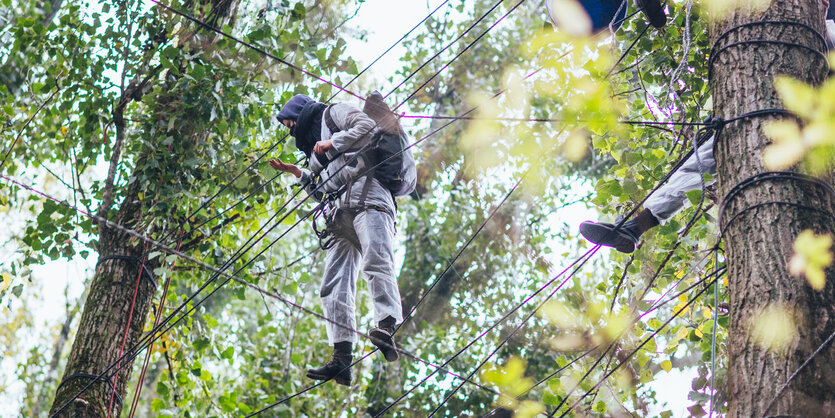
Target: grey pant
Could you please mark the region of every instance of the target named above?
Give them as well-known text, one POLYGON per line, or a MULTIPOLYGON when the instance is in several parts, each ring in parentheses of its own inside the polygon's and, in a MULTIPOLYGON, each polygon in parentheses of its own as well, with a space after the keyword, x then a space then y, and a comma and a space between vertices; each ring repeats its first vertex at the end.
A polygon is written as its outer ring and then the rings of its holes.
POLYGON ((355 215, 352 220, 348 218, 345 227, 354 229, 361 245, 361 249, 356 248, 348 239, 336 236, 333 246, 327 250, 325 272, 320 293, 325 316, 329 319, 348 328, 344 328, 327 322, 327 335, 331 345, 337 342, 356 342, 357 338, 353 330, 357 329, 355 316, 355 299, 358 271, 361 267, 367 281, 373 304, 373 316, 374 324, 389 316, 395 318, 397 324, 402 322, 402 310, 399 291, 394 272, 395 267, 393 250, 394 238, 394 220, 390 214, 369 208, 355 215))
POLYGON ((681 209, 687 200, 685 193, 692 190, 700 189, 702 173, 716 174, 716 167, 713 151, 715 135, 697 148, 702 170, 700 174, 696 155, 692 155, 671 177, 668 182, 649 197, 644 205, 659 221, 666 221, 681 209))

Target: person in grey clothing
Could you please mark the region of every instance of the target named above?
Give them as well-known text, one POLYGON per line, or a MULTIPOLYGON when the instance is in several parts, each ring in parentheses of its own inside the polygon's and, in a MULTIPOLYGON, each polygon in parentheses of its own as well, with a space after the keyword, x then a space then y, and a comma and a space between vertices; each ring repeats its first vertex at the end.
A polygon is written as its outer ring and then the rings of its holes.
POLYGON ((604 246, 612 247, 621 252, 630 253, 634 251, 641 235, 649 229, 666 221, 676 214, 684 205, 686 201, 686 192, 700 188, 702 184, 702 173, 715 174, 716 166, 713 152, 714 136, 710 138, 697 148, 698 156, 692 154, 679 169, 675 171, 666 183, 647 198, 642 211, 619 227, 610 223, 599 223, 587 221, 580 224, 580 233, 590 242, 604 246))
POLYGON ((358 270, 362 270, 372 297, 374 321, 379 325, 369 331, 369 336, 388 361, 398 360, 398 354, 393 338, 395 326, 403 320, 400 295, 396 278, 393 252, 396 208, 392 194, 380 181, 367 173, 372 163, 364 154, 357 155, 371 140, 375 122, 359 109, 351 104, 341 103, 328 106, 303 95, 296 95, 283 106, 277 117, 290 130, 298 148, 309 157, 309 170, 273 159, 268 162, 277 170, 293 174, 313 199, 321 200, 325 195, 340 194, 336 199, 337 212, 328 228, 334 232, 333 244, 327 249, 324 276, 320 292, 325 315, 331 322, 325 323, 329 342, 334 348, 333 358, 325 366, 308 370, 307 377, 320 380, 334 379, 338 384, 351 385, 352 346, 356 339, 355 298, 358 270), (328 120, 334 123, 329 129, 328 120))

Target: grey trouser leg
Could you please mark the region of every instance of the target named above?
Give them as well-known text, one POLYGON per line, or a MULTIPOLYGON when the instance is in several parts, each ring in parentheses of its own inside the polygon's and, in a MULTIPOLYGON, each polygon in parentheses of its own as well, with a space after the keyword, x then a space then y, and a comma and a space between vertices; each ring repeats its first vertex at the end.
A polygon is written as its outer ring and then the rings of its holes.
POLYGON ((368 283, 368 287, 372 297, 374 314, 374 324, 389 316, 395 318, 397 324, 402 322, 402 310, 399 290, 395 274, 395 268, 393 247, 394 243, 394 219, 387 213, 372 209, 358 213, 354 219, 354 227, 362 247, 362 271, 368 283))
MULTIPOLYGON (((686 201, 686 192, 693 190, 700 189, 702 176, 700 172, 695 154, 691 156, 671 177, 668 182, 649 197, 644 205, 660 222, 666 221, 681 209, 686 201)), ((713 152, 714 138, 713 136, 697 149, 701 162, 702 173, 716 174, 716 166, 713 152)))
POLYGON ((357 338, 355 333, 349 330, 356 330, 355 309, 356 278, 361 259, 360 251, 353 246, 347 239, 336 237, 333 246, 327 250, 325 264, 325 271, 322 285, 320 291, 320 296, 325 316, 330 320, 349 328, 347 329, 336 325, 330 322, 326 322, 326 326, 329 343, 332 345, 337 342, 356 342, 357 338))
POLYGON ((394 221, 390 214, 371 209, 356 214, 353 220, 353 225, 362 247, 362 252, 346 239, 337 236, 332 247, 327 250, 325 265, 325 274, 320 292, 320 296, 326 318, 348 328, 341 327, 329 322, 325 323, 330 345, 338 342, 356 342, 357 334, 351 330, 357 330, 355 315, 355 298, 357 282, 357 272, 361 267, 368 284, 373 303, 374 313, 374 324, 389 316, 395 317, 396 323, 402 322, 402 310, 399 291, 394 272, 394 221))

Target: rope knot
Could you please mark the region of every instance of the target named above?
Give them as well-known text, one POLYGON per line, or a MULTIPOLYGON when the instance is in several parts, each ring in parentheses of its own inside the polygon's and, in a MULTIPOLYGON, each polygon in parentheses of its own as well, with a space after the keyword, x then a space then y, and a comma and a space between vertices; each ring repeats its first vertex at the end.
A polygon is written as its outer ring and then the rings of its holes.
POLYGON ((715 131, 720 129, 727 123, 723 118, 710 115, 706 118, 704 122, 705 126, 715 131))

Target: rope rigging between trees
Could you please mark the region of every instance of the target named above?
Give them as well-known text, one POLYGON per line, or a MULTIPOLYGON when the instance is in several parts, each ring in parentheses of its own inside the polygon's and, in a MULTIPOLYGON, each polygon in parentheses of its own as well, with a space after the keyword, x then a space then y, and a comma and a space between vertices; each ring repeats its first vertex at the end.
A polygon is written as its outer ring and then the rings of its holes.
MULTIPOLYGON (((196 264, 203 268, 217 273, 252 289, 263 295, 271 297, 289 306, 300 310, 367 338, 367 334, 331 320, 316 312, 295 303, 277 293, 265 289, 237 277, 235 273, 225 273, 219 269, 181 252, 173 248, 167 246, 137 232, 98 217, 97 215, 88 213, 82 209, 63 203, 71 210, 77 211, 98 221, 104 221, 108 227, 116 229, 142 240, 150 245, 154 245, 167 252, 196 264)), ((457 378, 463 378, 459 375, 433 363, 418 357, 402 349, 397 350, 406 356, 435 368, 457 378)), ((19 182, 14 179, 0 174, 0 178, 7 180, 25 189, 57 202, 62 202, 56 198, 32 187, 19 182)), ((153 339, 157 339, 165 332, 190 313, 193 309, 183 315, 166 329, 159 332, 153 339)), ((127 352, 120 360, 132 360, 143 349, 139 349, 134 353, 127 352)), ((489 392, 494 393, 494 391, 470 380, 469 382, 489 392)), ((109 381, 109 378, 102 375, 93 381, 109 381)), ((198 304, 212 295, 211 294, 202 299, 198 304)), ((115 374, 122 366, 116 366, 115 374)))
MULTIPOLYGON (((230 280, 235 280, 240 282, 242 280, 240 279, 234 279, 231 277, 229 277, 229 274, 224 272, 232 265, 232 264, 240 260, 243 256, 245 254, 256 245, 262 241, 267 235, 269 233, 285 219, 291 214, 295 212, 299 207, 302 204, 310 197, 306 197, 294 207, 287 212, 279 221, 260 236, 260 238, 255 239, 255 235, 256 237, 260 232, 264 230, 264 227, 269 224, 272 220, 276 218, 277 215, 281 213, 282 210, 286 209, 286 208, 292 199, 293 199, 297 196, 300 191, 298 191, 293 195, 292 195, 278 211, 265 223, 262 227, 239 248, 231 258, 218 269, 219 268, 213 268, 214 270, 217 274, 215 275, 211 278, 199 289, 198 290, 190 299, 189 297, 189 301, 191 300, 207 286, 218 277, 221 276, 225 276, 228 278, 219 285, 208 295, 200 301, 197 305, 171 324, 161 332, 157 336, 156 334, 157 332, 170 322, 170 321, 180 308, 178 308, 161 323, 157 329, 156 325, 148 335, 156 335, 149 340, 148 344, 152 343, 155 340, 165 332, 169 330, 181 320, 192 312, 197 308, 200 304, 201 303, 210 297, 218 290, 226 284, 230 280), (244 249, 248 244, 248 248, 244 249)), ((307 72, 300 68, 301 67, 296 67, 292 65, 292 64, 282 60, 279 58, 272 55, 249 44, 247 44, 243 41, 231 36, 226 34, 211 26, 194 18, 184 14, 171 8, 170 7, 158 2, 157 0, 149 0, 187 19, 199 24, 205 28, 212 30, 230 38, 236 41, 246 45, 255 50, 259 52, 264 54, 265 56, 269 56, 291 67, 300 71, 301 71, 307 75, 312 77, 320 81, 330 85, 337 88, 339 91, 332 96, 331 98, 333 98, 337 94, 344 91, 344 92, 348 93, 353 96, 359 98, 364 101, 364 97, 361 97, 350 91, 345 89, 345 88, 338 86, 312 73, 307 72)), ((476 42, 482 38, 485 34, 497 24, 520 5, 524 2, 524 0, 520 0, 508 13, 503 16, 489 28, 485 31, 474 41, 468 45, 467 46, 462 52, 457 55, 438 72, 437 72, 428 80, 420 86, 417 90, 407 97, 404 101, 400 103, 397 107, 398 108, 401 106, 413 97, 421 89, 429 83, 433 79, 445 68, 449 65, 456 59, 464 52, 468 49, 476 42)), ((457 117, 452 116, 448 117, 427 117, 407 115, 401 115, 398 117, 405 118, 415 118, 438 119, 449 119, 450 121, 449 123, 434 131, 428 135, 417 141, 409 146, 407 149, 420 143, 427 138, 435 133, 448 126, 452 123, 457 120, 464 120, 479 119, 477 118, 469 117, 465 116, 457 117)), ((702 123, 694 122, 652 122, 630 121, 623 121, 620 123, 625 123, 632 124, 652 126, 669 125, 692 126, 715 126, 711 123, 707 122, 702 123)), ((472 382, 470 379, 473 375, 494 353, 498 351, 498 349, 511 337, 508 337, 495 349, 484 361, 480 363, 478 367, 469 374, 466 378, 462 378, 463 379, 462 383, 457 387, 456 387, 454 391, 447 396, 441 404, 437 406, 433 412, 433 413, 439 409, 444 403, 445 402, 454 395, 456 391, 460 388, 463 383, 466 382, 472 383, 480 387, 482 387, 476 383, 472 382)), ((235 207, 239 204, 253 196, 258 192, 264 188, 268 184, 274 180, 278 175, 277 175, 270 179, 264 184, 254 191, 249 193, 246 197, 228 208, 217 214, 207 220, 202 222, 198 227, 198 228, 203 226, 216 219, 226 213, 230 210, 235 207)), ((291 230, 297 225, 301 222, 306 219, 306 217, 302 217, 301 219, 288 229, 288 230, 281 234, 281 236, 275 240, 257 255, 256 256, 251 258, 243 267, 239 269, 230 276, 234 276, 244 268, 255 260, 275 243, 283 237, 291 230)), ((196 213, 198 212, 202 209, 206 207, 218 196, 230 185, 234 182, 234 180, 225 184, 215 195, 211 197, 203 203, 199 209, 193 212, 196 213)), ((464 245, 459 251, 458 253, 453 260, 449 265, 451 266, 452 264, 462 253, 483 228, 485 224, 482 224, 482 225, 470 239, 464 245)), ((407 317, 407 319, 404 319, 404 323, 408 319, 417 308, 423 300, 428 294, 428 293, 432 291, 432 289, 437 282, 437 279, 422 296, 419 301, 413 308, 412 310, 407 317)), ((496 120, 509 120, 507 121, 513 120, 520 121, 541 122, 556 122, 559 120, 545 119, 523 119, 503 118, 505 119, 496 118, 496 120)), ((259 161, 270 152, 271 152, 278 143, 276 143, 266 152, 262 155, 254 162, 236 177, 234 178, 236 179, 242 175, 248 170, 253 167, 259 161)), ((516 187, 520 184, 517 182, 505 198, 486 219, 485 222, 489 221, 492 216, 507 199, 516 187)), ((288 304, 291 306, 294 306, 307 312, 318 316, 322 316, 311 311, 309 312, 304 308, 300 306, 293 305, 292 302, 283 300, 279 296, 274 298, 288 304)), ((146 244, 149 243, 154 242, 154 246, 155 245, 161 246, 163 241, 170 235, 165 235, 167 236, 163 239, 159 240, 159 242, 150 241, 149 242, 150 238, 145 237, 143 238, 139 238, 144 240, 147 238, 146 243, 146 244)), ((436 370, 441 370, 451 374, 461 379, 461 377, 452 373, 442 369, 445 365, 449 363, 452 359, 448 360, 450 361, 443 363, 445 364, 441 366, 431 373, 435 374, 434 373, 438 371, 436 370)), ((575 272, 587 262, 596 251, 596 249, 590 253, 592 254, 590 255, 584 260, 582 262, 575 270, 575 272)), ((729 123, 736 120, 740 119, 744 117, 748 117, 750 115, 743 115, 736 118, 728 120, 729 121, 722 121, 716 122, 722 124, 729 123)), ((23 185, 11 179, 4 176, 0 176, 7 180, 11 181, 20 186, 28 189, 34 191, 34 190, 23 185)), ((293 395, 281 401, 280 403, 293 398, 293 397, 297 396, 302 393, 307 392, 305 391, 309 390, 313 388, 309 388, 304 391, 293 395)), ((637 208, 641 206, 640 202, 639 204, 635 206, 635 207, 630 214, 624 217, 624 221, 630 217, 632 213, 633 215, 637 209, 637 208)), ((630 47, 630 49, 634 46, 643 34, 646 33, 647 28, 644 29, 644 30, 633 43, 630 47)), ((242 284, 244 284, 250 287, 255 286, 254 289, 258 290, 260 294, 263 290, 264 289, 257 288, 257 286, 250 284, 244 281, 242 284)), ((604 378, 609 376, 619 367, 627 360, 625 360, 622 362, 610 372, 605 375, 604 378)), ((113 223, 106 220, 107 219, 101 219, 110 227, 116 227, 116 224, 113 223)), ((530 318, 533 313, 530 314, 517 328, 513 332, 515 333, 522 325, 525 321, 530 318)), ((138 348, 135 352, 137 353, 131 358, 135 358, 135 356, 139 354, 140 351, 148 347, 149 346, 147 346, 143 348, 138 348)), ((682 311, 678 311, 667 323, 664 324, 665 326, 682 311)), ((101 379, 96 379, 87 386, 81 393, 85 390, 91 385, 101 379)), ((579 400, 572 405, 569 409, 569 411, 578 403, 583 399, 581 397, 579 400)), ((85 213, 85 214, 94 219, 98 218, 93 214, 85 213)), ((775 113, 775 109, 770 109, 772 110, 761 111, 768 113, 768 112, 775 113)), ((704 183, 702 186, 702 201, 704 198, 704 183)), ((500 0, 500 2, 496 4, 493 8, 488 11, 488 13, 497 7, 501 2, 500 0)), ((407 77, 407 80, 405 80, 399 85, 395 88, 395 90, 405 83, 408 79, 407 77)), ((187 255, 183 253, 182 255, 176 254, 174 254, 180 257, 188 257, 187 255)), ((679 162, 678 166, 680 166, 683 161, 688 157, 686 156, 679 162)), ((674 172, 677 167, 674 167, 672 171, 668 174, 667 179, 668 179, 671 173, 674 172)), ((741 215, 738 213, 733 217, 729 223, 736 219, 736 216, 741 215)), ((624 53, 624 54, 615 66, 617 66, 621 61, 622 60, 626 53, 624 53)), ((558 287, 553 291, 549 297, 554 295, 553 294, 560 288, 558 287)), ((578 360, 587 354, 583 354, 583 355, 579 357, 572 361, 573 362, 578 360)), ((116 366, 116 370, 115 373, 118 373, 119 369, 123 366, 116 366)), ((477 108, 474 108, 464 114, 465 115, 466 115, 475 110, 477 108)), ((316 387, 320 385, 325 383, 327 381, 324 381, 312 387, 316 387)), ((130 350, 124 354, 126 355, 124 356, 128 356, 128 354, 135 350, 130 350)), ((434 10, 432 13, 433 13, 438 10, 443 4, 434 10)), ((703 289, 696 297, 700 296, 704 291, 703 289)), ((355 330, 351 331, 356 332, 362 335, 365 335, 360 332, 355 330)), ((363 358, 365 358, 374 352, 366 354, 363 358)), ((195 259, 191 258, 190 261, 199 262, 195 259)), ((720 236, 724 234, 724 228, 722 228, 722 232, 720 236)), ((120 356, 119 362, 121 362, 122 358, 125 358, 122 356, 120 356)), ((72 208, 76 210, 76 211, 81 212, 78 208, 72 208)), ((694 214, 694 217, 691 223, 695 221, 696 218, 694 214)), ((456 40, 461 38, 464 34, 460 35, 456 40)), ((358 77, 361 73, 351 80, 352 81, 358 77)), ((102 375, 107 374, 107 369, 106 371, 102 373, 102 375)), ((122 227, 122 232, 128 232, 124 230, 124 227, 122 227)), ((69 404, 72 400, 71 400, 64 405, 65 406, 69 404)), ((768 202, 771 203, 783 203, 781 202, 768 202)), ((665 179, 661 181, 662 185, 666 179, 665 179)), ((409 354, 407 353, 403 352, 405 355, 409 356, 409 354)), ((475 26, 475 22, 470 28, 470 29, 474 26, 475 26)), ((721 219, 721 214, 722 212, 720 210, 720 221, 721 219)), ((414 357, 417 361, 421 359, 414 357)), ((404 36, 401 40, 405 38, 405 37, 409 34, 405 35, 404 36)), ((357 362, 361 361, 363 359, 358 359, 357 362)), ((378 60, 375 60, 371 65, 372 65, 378 60)), ((415 74, 417 70, 413 74, 408 77, 410 77, 415 74)), ((653 191, 657 190, 658 186, 653 190, 653 191)), ((622 221, 618 224, 620 225, 624 222, 622 221)), ((595 387, 595 388, 599 386, 599 382, 595 387)), ((211 266, 206 265, 203 267, 209 267, 211 266)), ((391 404, 388 408, 395 405, 391 404)), ((369 67, 370 69, 370 65, 366 68, 366 71, 369 67)), ((395 91, 393 90, 389 94, 393 93, 395 91)), ((482 18, 486 17, 486 13, 482 18)), ((282 140, 286 138, 286 134, 282 140)), ((714 337, 716 331, 714 329, 714 337)), ((832 339, 832 337, 830 337, 828 341, 832 339)), ((636 350, 640 349, 640 345, 636 350)), ((805 366, 805 362, 801 367, 805 366)), ((480 20, 476 22, 477 23, 481 21, 481 18, 480 20)), ((652 194, 652 190, 651 192, 647 195, 652 194)), ((448 0, 444 2, 445 5, 448 0)), ((711 59, 713 59, 713 55, 712 54, 711 59)), ((420 23, 423 23, 426 19, 423 19, 425 20, 420 23)), ((718 277, 713 280, 714 282, 718 277)), ((439 52, 436 56, 440 54, 440 52, 439 52)), ((11 147, 9 151, 10 153, 11 151, 11 147)), ((2 166, 2 163, 0 163, 0 166, 2 166)), ((724 208, 724 204, 722 208, 723 210, 724 208)), ((572 275, 567 276, 570 278, 571 276, 572 275)), ((326 320, 328 319, 326 318, 322 317, 326 320)), ((129 327, 130 323, 129 321, 128 325, 129 327)), ((142 274, 140 270, 140 275, 142 274)), ((349 83, 345 85, 347 86, 350 82, 349 83)), ((521 179, 518 181, 521 182, 521 179)), ((533 311, 536 312, 536 309, 533 311)), ((788 385, 788 382, 785 384, 788 385)), ((588 392, 585 394, 588 395, 588 392)), ((322 183, 326 183, 326 181, 322 183)), ((66 204, 62 202, 62 204, 66 204)), ((697 213, 698 215, 698 211, 697 209, 697 213)), ((175 229, 171 231, 173 232, 175 229)), ((181 238, 182 240, 182 236, 181 234, 181 238)), ((438 276, 439 278, 442 276, 438 276)), ((114 387, 114 391, 115 393, 115 389, 114 387)), ((722 50, 718 51, 721 52, 722 50)), ((500 93, 497 94, 501 94, 501 91, 500 93)), ((5 158, 4 161, 2 162, 5 162, 5 158)), ((184 302, 183 307, 185 304, 184 302)), ((574 262, 577 263, 577 261, 574 262)), ((568 278, 565 279, 568 280, 568 278)), ((429 15, 427 18, 428 19, 429 15)), ((394 46, 393 44, 392 47, 394 46)), ((391 49, 390 47, 389 50, 391 49)), ((8 153, 7 156, 8 158, 8 153)), ((701 207, 701 202, 700 205, 701 207)), ((551 283, 550 281, 549 284, 551 283)), ((691 302, 692 304, 692 299, 691 302)), ((511 336, 513 335, 512 333, 511 336)), ((109 367, 108 370, 110 369, 109 367)), ((76 397, 78 396, 77 394, 76 397)), ((386 410, 388 409, 387 407, 386 410)))
MULTIPOLYGON (((262 239, 274 228, 284 219, 292 213, 311 196, 307 196, 292 209, 280 220, 271 228, 264 233, 261 238, 252 243, 245 251, 242 246, 233 257, 233 258, 228 261, 221 269, 221 271, 225 270, 233 262, 237 260, 242 254, 247 252, 250 249, 262 239)), ((184 305, 194 299, 198 293, 204 289, 212 282, 218 277, 215 275, 202 285, 198 291, 193 294, 190 298, 179 307, 170 315, 159 325, 160 328, 166 324, 184 305)), ((249 260, 244 266, 245 267, 248 265, 263 253, 288 232, 302 221, 304 217, 297 222, 277 239, 273 241, 257 255, 249 260)), ((175 323, 175 324, 185 317, 185 316, 191 312, 204 301, 222 287, 226 283, 231 279, 227 279, 227 280, 223 282, 212 291, 207 297, 203 299, 183 316, 180 317, 175 323)), ((144 340, 148 339, 149 336, 152 335, 160 329, 158 328, 154 329, 150 332, 137 343, 134 347, 137 348, 142 344, 144 340)), ((82 391, 77 394, 71 399, 64 404, 58 411, 59 412, 75 399, 83 392, 91 386, 87 385, 82 391)), ((428 135, 423 138, 420 142, 424 140, 433 134, 439 131, 441 129, 437 129, 439 130, 434 131, 428 135)), ((447 67, 445 66, 436 72, 435 76, 447 67)), ((253 239, 251 238, 243 245, 246 246, 253 239)), ((113 368, 113 364, 106 369, 108 370, 113 368)), ((286 207, 290 200, 288 200, 283 207, 286 207)), ((132 356, 134 357, 138 355, 138 351, 132 356)), ((326 183, 326 181, 321 184, 317 189, 326 183)), ((417 144, 417 143, 411 144, 409 148, 417 144)), ((163 331, 164 332, 171 328, 170 326, 163 331)), ((291 199, 296 196, 300 192, 297 192, 291 199)), ((455 58, 459 58, 461 54, 458 54, 455 58)), ((204 24, 203 26, 211 27, 212 26, 204 24)), ((159 337, 158 336, 150 340, 152 341, 159 337)), ((108 372, 106 371, 101 373, 102 375, 108 372)), ((451 123, 447 123, 444 127, 449 125, 451 123)), ((270 219, 273 219, 280 211, 279 212, 270 219)), ((139 348, 139 352, 140 351, 145 348, 139 348)), ((483 37, 479 37, 475 42, 483 37)), ((117 362, 121 361, 122 357, 117 361, 117 362)), ((112 225, 112 223, 108 222, 109 225, 112 225)), ((188 20, 194 19, 193 17, 188 20)), ((265 226, 270 222, 268 221, 265 226)), ((219 31, 216 28, 215 31, 219 31)), ((481 19, 485 18, 483 16, 481 19)), ((233 37, 232 37, 234 39, 238 39, 233 37)), ((448 62, 447 66, 450 64, 448 62)), ((338 172, 334 174, 335 176, 338 172)), ((402 152, 406 150, 400 151, 402 152)), ((263 227, 259 231, 263 229, 263 227)), ((359 153, 356 154, 359 155, 359 153)))

